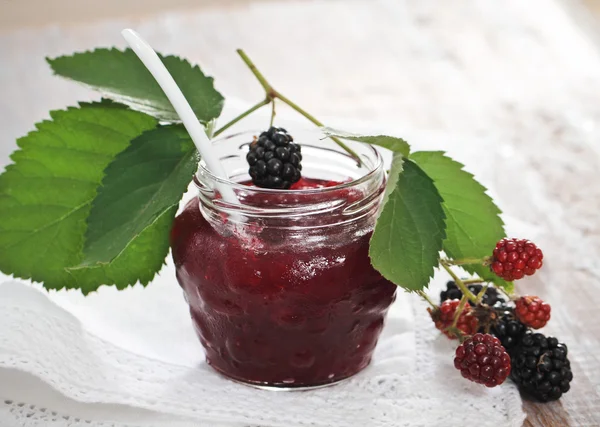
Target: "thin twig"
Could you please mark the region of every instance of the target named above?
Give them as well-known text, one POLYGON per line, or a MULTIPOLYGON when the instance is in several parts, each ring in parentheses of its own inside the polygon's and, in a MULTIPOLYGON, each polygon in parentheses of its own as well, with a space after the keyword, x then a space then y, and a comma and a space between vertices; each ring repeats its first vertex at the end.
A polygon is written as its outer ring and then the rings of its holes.
POLYGON ((444 259, 443 261, 448 265, 457 265, 457 266, 461 265, 482 264, 485 262, 485 258, 465 258, 463 259, 457 259, 459 260, 451 259, 444 259))
POLYGON ((478 277, 476 278, 467 279, 463 280, 463 282, 465 285, 476 284, 485 282, 487 281, 483 279, 478 277))
POLYGON ((457 308, 454 315, 453 322, 451 326, 452 328, 456 328, 459 318, 463 311, 468 301, 468 297, 465 295, 463 295, 457 308))
MULTIPOLYGON (((265 91, 267 100, 271 101, 277 98, 302 115, 317 126, 323 127, 325 125, 295 103, 274 89, 243 50, 239 49, 237 51, 241 58, 255 76, 265 91)), ((362 164, 360 158, 356 152, 338 138, 336 137, 329 137, 335 142, 356 160, 357 163, 360 167, 362 164)))
POLYGON ((260 108, 265 105, 266 105, 270 102, 270 98, 266 98, 266 99, 258 103, 246 111, 236 117, 219 129, 213 133, 214 138, 239 121, 260 108))
POLYGON ((272 107, 270 123, 270 127, 272 127, 273 126, 276 113, 275 106, 275 99, 273 99, 271 103, 272 107))
POLYGON ((476 300, 476 296, 468 289, 460 278, 443 262, 441 262, 442 267, 448 272, 455 282, 457 286, 466 297, 473 302, 477 301, 476 300))
POLYGON ((485 284, 487 285, 482 286, 482 288, 476 297, 476 304, 480 304, 489 286, 489 284, 485 284))
POLYGON ((416 295, 418 295, 428 303, 434 310, 438 309, 438 307, 429 297, 424 291, 420 290, 419 290, 415 292, 418 294, 416 295))

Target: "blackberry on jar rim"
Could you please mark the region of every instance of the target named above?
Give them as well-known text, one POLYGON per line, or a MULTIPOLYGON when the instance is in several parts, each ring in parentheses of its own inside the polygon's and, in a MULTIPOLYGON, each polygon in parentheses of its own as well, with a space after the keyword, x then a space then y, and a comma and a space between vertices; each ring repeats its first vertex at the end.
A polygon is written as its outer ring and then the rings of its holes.
POLYGON ((302 167, 301 162, 302 158, 301 147, 293 142, 293 138, 285 129, 281 128, 272 127, 267 131, 261 133, 250 145, 249 151, 246 157, 249 167, 249 173, 254 184, 258 187, 276 189, 289 189, 292 185, 300 180, 302 167))

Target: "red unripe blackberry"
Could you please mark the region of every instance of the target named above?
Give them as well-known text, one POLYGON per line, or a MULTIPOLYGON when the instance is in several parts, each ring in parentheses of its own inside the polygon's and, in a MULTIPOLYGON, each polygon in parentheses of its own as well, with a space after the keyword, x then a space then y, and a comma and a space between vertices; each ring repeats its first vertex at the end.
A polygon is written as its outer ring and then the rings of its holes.
POLYGON ((493 272, 505 280, 510 281, 521 279, 526 275, 533 275, 535 271, 541 268, 543 264, 543 253, 535 244, 526 239, 504 238, 498 242, 493 252, 491 267, 493 272))
MULTIPOLYGON (((455 313, 460 302, 457 298, 453 300, 447 300, 442 303, 437 310, 428 309, 437 329, 438 329, 450 339, 454 339, 458 338, 455 333, 447 330, 453 323, 455 313)), ((471 306, 467 304, 459 317, 456 327, 459 330, 465 335, 471 335, 477 332, 478 326, 478 321, 476 317, 472 315, 472 310, 471 306)))
POLYGON ((503 383, 511 372, 511 359, 509 355, 498 339, 489 334, 483 334, 479 333, 466 340, 456 349, 454 363, 455 368, 461 371, 463 377, 491 388, 503 383))
POLYGON ((534 329, 539 329, 545 326, 551 317, 551 306, 536 296, 523 296, 515 301, 515 315, 522 323, 534 329))

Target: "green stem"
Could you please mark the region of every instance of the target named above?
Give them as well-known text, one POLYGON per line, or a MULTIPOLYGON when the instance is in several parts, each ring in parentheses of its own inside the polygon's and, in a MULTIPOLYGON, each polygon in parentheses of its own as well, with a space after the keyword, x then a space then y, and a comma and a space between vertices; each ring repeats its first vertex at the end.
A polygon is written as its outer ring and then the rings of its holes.
POLYGON ((476 278, 462 280, 465 285, 482 283, 486 281, 485 280, 481 278, 478 277, 476 278))
POLYGON ((268 104, 272 101, 268 98, 265 98, 264 100, 258 103, 249 109, 233 119, 218 130, 214 132, 213 136, 215 137, 222 133, 230 127, 263 106, 268 104))
POLYGON ((463 311, 468 301, 468 297, 465 295, 463 295, 458 306, 454 315, 453 322, 451 326, 451 328, 456 328, 459 318, 463 311))
MULTIPOLYGON (((322 127, 324 126, 324 124, 293 102, 288 98, 278 92, 275 92, 276 97, 278 98, 307 119, 317 126, 322 127)), ((357 162, 359 166, 362 164, 358 155, 358 154, 347 145, 338 138, 333 136, 329 137, 353 157, 357 162)))
POLYGON ((489 284, 485 284, 487 285, 484 285, 476 297, 476 304, 480 304, 482 300, 482 299, 486 292, 489 286, 489 284))
POLYGON ((486 262, 486 258, 465 258, 463 259, 456 260, 450 259, 445 259, 444 262, 448 265, 461 265, 478 264, 482 265, 486 262))
POLYGON ((450 326, 446 329, 446 330, 457 337, 461 343, 466 339, 466 337, 462 331, 456 327, 450 326))
POLYGON ((416 295, 418 295, 428 303, 429 303, 431 307, 435 310, 439 308, 438 307, 429 297, 426 293, 420 290, 415 292, 418 294, 416 295))
POLYGON ((273 99, 271 103, 272 105, 271 117, 270 122, 270 127, 272 127, 273 126, 276 113, 275 106, 275 99, 273 99))
MULTIPOLYGON (((303 109, 295 103, 274 89, 243 50, 239 49, 236 51, 257 79, 265 91, 267 99, 271 101, 277 98, 289 106, 314 124, 320 127, 324 127, 324 124, 303 109)), ((357 153, 344 143, 338 137, 329 137, 356 160, 358 165, 361 167, 362 163, 357 153)))
POLYGON ((448 266, 445 262, 441 262, 441 264, 446 271, 448 272, 455 282, 457 286, 466 297, 473 302, 477 301, 476 300, 476 296, 468 289, 464 283, 448 266))
POLYGON ((266 79, 251 60, 242 49, 237 49, 236 51, 240 56, 244 62, 255 76, 267 94, 268 97, 273 98, 272 93, 273 89, 266 79))
POLYGON ((503 287, 499 286, 495 287, 500 290, 505 295, 510 299, 508 300, 512 300, 514 296, 514 294, 511 294, 506 291, 503 287))

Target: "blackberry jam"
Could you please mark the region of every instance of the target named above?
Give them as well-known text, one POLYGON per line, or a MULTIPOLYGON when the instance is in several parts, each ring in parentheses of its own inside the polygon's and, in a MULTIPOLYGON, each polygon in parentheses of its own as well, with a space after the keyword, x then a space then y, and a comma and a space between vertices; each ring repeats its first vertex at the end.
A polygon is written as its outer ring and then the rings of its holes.
POLYGON ((244 167, 244 151, 240 146, 240 135, 217 142, 228 171, 237 182, 227 182, 239 197, 240 205, 230 205, 221 199, 215 185, 216 178, 201 165, 195 180, 200 196, 190 201, 175 221, 171 236, 171 244, 178 280, 186 295, 195 329, 205 350, 208 363, 219 372, 235 380, 261 386, 293 388, 325 385, 352 376, 368 365, 382 328, 387 310, 395 297, 396 286, 386 280, 371 266, 368 254, 369 242, 384 187, 384 176, 381 159, 375 150, 365 145, 355 144, 363 161, 363 168, 358 168, 353 160, 324 141, 318 141, 319 146, 303 145, 305 176, 288 190, 272 190, 253 187, 240 170, 244 167))

